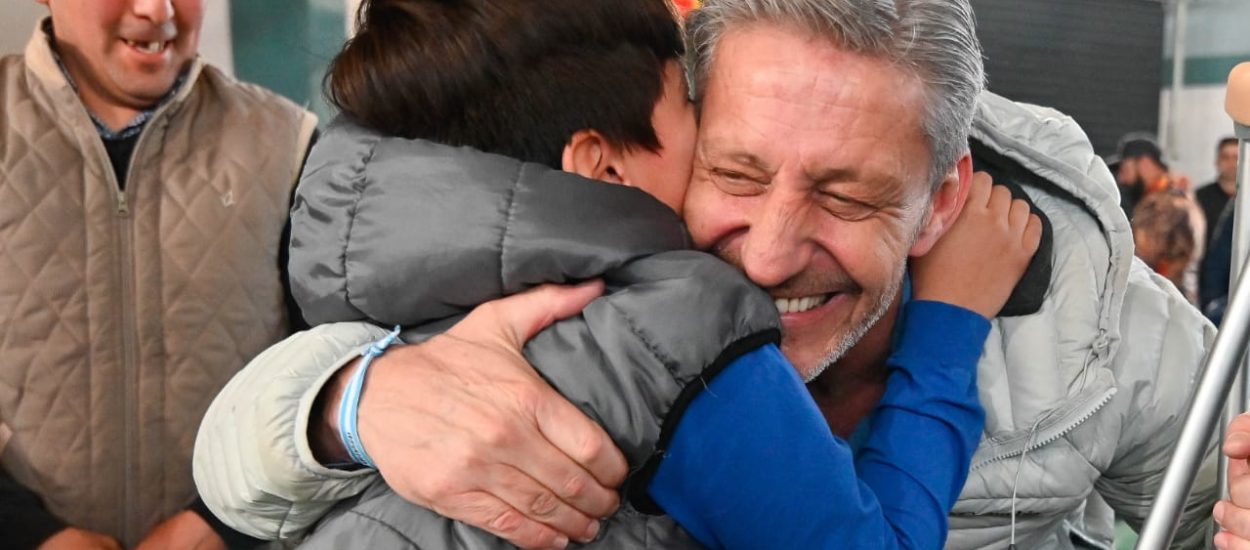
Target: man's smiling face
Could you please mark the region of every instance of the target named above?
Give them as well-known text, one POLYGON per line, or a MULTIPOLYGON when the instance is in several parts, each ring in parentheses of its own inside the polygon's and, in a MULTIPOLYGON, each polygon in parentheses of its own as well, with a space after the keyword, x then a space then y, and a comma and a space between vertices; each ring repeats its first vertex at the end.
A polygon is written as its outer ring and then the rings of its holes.
POLYGON ((842 51, 833 43, 782 26, 757 24, 730 30, 718 43, 703 92, 702 121, 685 211, 686 221, 698 246, 712 250, 741 269, 777 300, 784 327, 783 351, 808 381, 847 351, 877 322, 897 297, 909 253, 924 253, 914 249, 932 197, 929 178, 930 152, 922 130, 923 94, 921 85, 908 73, 885 60, 842 51))
POLYGON ((101 105, 139 110, 150 108, 169 92, 181 71, 191 63, 197 52, 203 15, 203 0, 37 0, 50 8, 58 50, 89 106, 101 114, 101 105))

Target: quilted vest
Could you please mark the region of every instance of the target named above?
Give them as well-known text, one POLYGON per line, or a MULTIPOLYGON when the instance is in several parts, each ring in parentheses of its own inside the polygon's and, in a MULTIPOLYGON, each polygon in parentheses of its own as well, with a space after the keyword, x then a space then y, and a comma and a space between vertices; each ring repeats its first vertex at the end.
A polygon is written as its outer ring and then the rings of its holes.
POLYGON ((37 28, 23 55, 0 59, 0 321, 0 465, 17 480, 40 495, 50 511, 72 525, 112 535, 131 547, 155 525, 195 499, 190 460, 196 429, 212 397, 244 363, 288 332, 277 257, 292 189, 316 122, 314 116, 262 89, 237 82, 197 60, 176 96, 158 110, 140 135, 122 193, 102 143, 84 107, 56 63, 47 35, 37 28))

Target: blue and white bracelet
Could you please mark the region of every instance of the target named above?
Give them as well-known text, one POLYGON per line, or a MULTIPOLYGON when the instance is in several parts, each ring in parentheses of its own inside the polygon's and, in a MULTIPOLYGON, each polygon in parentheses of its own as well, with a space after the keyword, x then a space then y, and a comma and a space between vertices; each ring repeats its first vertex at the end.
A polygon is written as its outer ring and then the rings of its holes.
POLYGON ((366 375, 372 360, 384 354, 387 348, 396 342, 401 330, 397 325, 387 336, 371 344, 362 352, 360 361, 345 388, 338 412, 338 420, 340 436, 346 450, 353 462, 376 470, 376 465, 365 450, 358 434, 358 409, 366 375))

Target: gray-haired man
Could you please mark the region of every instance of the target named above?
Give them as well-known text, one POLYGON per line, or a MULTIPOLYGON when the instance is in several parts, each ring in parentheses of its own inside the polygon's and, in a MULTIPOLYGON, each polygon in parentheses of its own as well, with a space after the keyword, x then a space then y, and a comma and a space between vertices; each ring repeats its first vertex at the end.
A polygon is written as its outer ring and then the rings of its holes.
MULTIPOLYGON (((950 548, 1110 546, 1113 512, 1134 524, 1143 520, 1167 463, 1195 372, 1214 331, 1176 290, 1133 260, 1129 227, 1119 208, 1113 180, 1073 121, 1053 111, 1019 105, 981 91, 982 66, 967 1, 708 0, 691 24, 694 75, 702 122, 685 216, 695 243, 720 254, 777 298, 784 326, 783 351, 809 382, 808 387, 835 433, 852 439, 882 395, 908 257, 916 253, 916 211, 943 199, 932 187, 975 160, 999 181, 1014 184, 1050 219, 1038 270, 1017 291, 1018 316, 997 320, 979 365, 980 398, 988 413, 986 433, 951 521, 950 548)), ((294 450, 282 458, 290 471, 221 476, 247 483, 214 488, 214 494, 248 515, 224 519, 255 526, 274 516, 272 537, 300 530, 325 511, 324 501, 356 494, 371 482, 368 473, 335 474, 308 463, 307 443, 297 441, 276 451, 252 441, 200 441, 203 446, 251 455, 294 450)), ((482 356, 463 349, 467 341, 499 342, 497 331, 407 347, 389 360, 404 364, 409 383, 378 385, 370 398, 394 405, 388 421, 414 426, 405 436, 372 443, 417 456, 432 444, 420 435, 445 424, 445 410, 417 406, 434 397, 419 390, 440 373, 483 370, 482 356)), ((474 386, 475 401, 519 404, 505 412, 489 411, 455 443, 488 464, 528 444, 503 445, 479 440, 477 433, 510 433, 510 426, 544 425, 531 411, 547 409, 550 390, 474 386)), ((433 462, 414 458, 403 471, 382 471, 397 492, 428 503, 467 491, 507 492, 507 487, 484 487, 475 467, 428 484, 413 483, 433 462)), ((587 469, 580 478, 543 480, 556 496, 566 484, 595 488, 612 474, 608 450, 569 454, 587 469)), ((1177 540, 1187 546, 1203 538, 1214 483, 1202 483, 1177 540)), ((330 356, 318 373, 339 368, 372 333, 311 355, 330 356)), ((601 442, 592 428, 542 426, 553 440, 601 442)), ((302 436, 293 411, 274 433, 302 436)), ((457 518, 485 527, 509 516, 457 518)), ((224 400, 265 399, 257 389, 224 400)), ((559 523, 536 512, 531 522, 559 523)), ((304 385, 320 387, 325 374, 304 385)))

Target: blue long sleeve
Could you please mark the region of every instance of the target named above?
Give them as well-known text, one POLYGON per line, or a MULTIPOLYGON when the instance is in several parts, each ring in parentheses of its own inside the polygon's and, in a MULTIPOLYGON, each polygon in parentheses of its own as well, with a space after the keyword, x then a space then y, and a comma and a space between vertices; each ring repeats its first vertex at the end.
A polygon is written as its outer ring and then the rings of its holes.
POLYGON ((765 346, 737 359, 691 402, 649 487, 650 496, 699 541, 710 548, 940 548, 945 541, 948 513, 962 487, 972 455, 983 429, 984 415, 975 395, 975 366, 989 330, 989 322, 974 313, 946 304, 916 301, 905 305, 901 338, 890 361, 891 373, 883 399, 870 417, 872 430, 856 463, 848 443, 833 435, 791 365, 775 346, 765 346))

